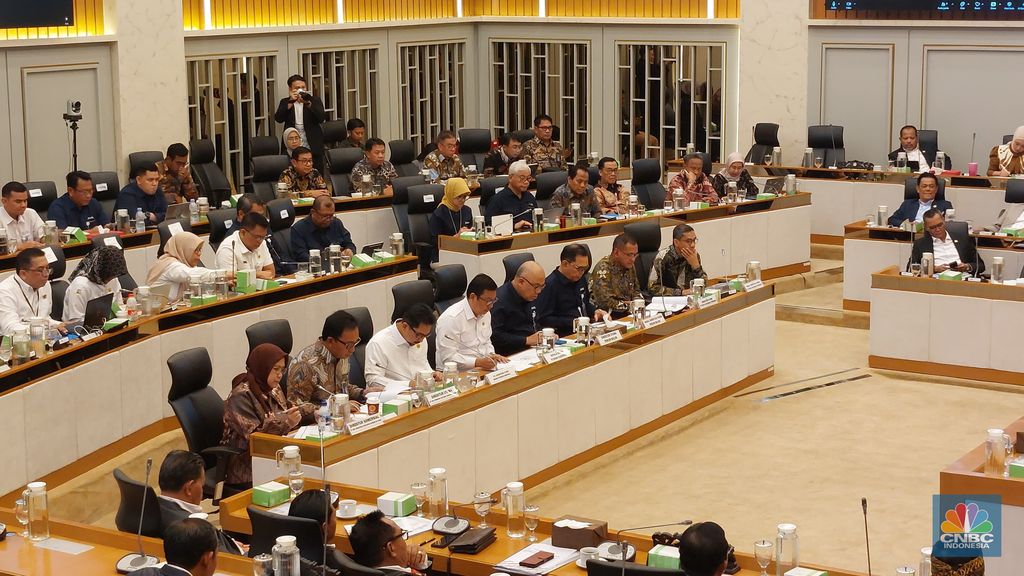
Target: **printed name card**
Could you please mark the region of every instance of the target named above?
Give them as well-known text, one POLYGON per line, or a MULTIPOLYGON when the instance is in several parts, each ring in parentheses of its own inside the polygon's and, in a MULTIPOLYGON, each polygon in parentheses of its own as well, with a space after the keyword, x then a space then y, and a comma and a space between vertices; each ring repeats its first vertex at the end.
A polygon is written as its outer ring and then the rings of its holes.
POLYGON ((282 209, 279 214, 280 218, 285 219, 289 218, 288 217, 288 210, 286 209, 282 209))
POLYGON ((748 282, 744 283, 743 286, 745 292, 750 292, 762 288, 764 285, 762 281, 759 279, 748 282))
POLYGON ((515 370, 509 366, 506 366, 491 372, 485 376, 484 381, 488 384, 492 385, 514 378, 517 374, 515 370))
POLYGON ((348 425, 349 434, 354 435, 379 426, 384 422, 382 414, 378 413, 359 420, 351 420, 348 425))
POLYGON ((620 331, 616 330, 613 330, 597 336, 596 341, 598 345, 603 346, 616 342, 621 341, 623 337, 620 331))
POLYGON ((439 390, 425 394, 426 406, 433 406, 441 404, 458 396, 460 391, 454 386, 449 386, 439 390))
POLYGON ((104 244, 107 246, 111 246, 120 249, 121 247, 116 236, 111 236, 104 238, 104 244))
POLYGON ((29 193, 30 197, 36 198, 38 197, 42 197, 43 193, 41 189, 37 188, 32 188, 34 189, 29 189, 29 193))
POLYGON ((95 191, 99 192, 103 192, 108 190, 108 184, 106 183, 96 183, 95 186, 95 191))
POLYGON ((697 308, 705 308, 713 305, 716 303, 714 294, 710 295, 706 295, 698 298, 697 303, 697 308))
POLYGON ((183 228, 180 222, 174 222, 168 225, 168 229, 172 236, 177 234, 183 232, 183 228))
POLYGON ((662 324, 666 321, 662 314, 658 313, 651 317, 645 318, 642 322, 642 329, 648 329, 662 324))
POLYGON ((432 194, 428 194, 423 196, 423 201, 426 203, 434 202, 434 195, 432 194))
POLYGON ((49 265, 57 261, 57 258, 52 248, 48 246, 42 249, 49 265))
POLYGON ((550 364, 571 357, 571 349, 560 347, 547 352, 540 354, 541 359, 544 364, 550 364))

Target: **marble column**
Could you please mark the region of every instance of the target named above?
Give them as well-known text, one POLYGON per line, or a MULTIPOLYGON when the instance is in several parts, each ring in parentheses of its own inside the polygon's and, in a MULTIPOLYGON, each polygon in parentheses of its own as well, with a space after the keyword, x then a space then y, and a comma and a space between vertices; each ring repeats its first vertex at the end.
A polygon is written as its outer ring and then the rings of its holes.
POLYGON ((104 0, 107 32, 117 37, 112 49, 114 65, 116 157, 126 160, 117 167, 123 183, 127 177, 127 157, 130 152, 150 150, 165 151, 168 145, 177 142, 188 143, 187 98, 182 2, 178 1, 158 0, 104 0))
POLYGON ((808 44, 808 3, 801 0, 743 0, 740 25, 739 74, 739 150, 745 153, 752 143, 752 128, 758 121, 780 124, 779 138, 786 163, 800 162, 806 143, 807 120, 808 44))

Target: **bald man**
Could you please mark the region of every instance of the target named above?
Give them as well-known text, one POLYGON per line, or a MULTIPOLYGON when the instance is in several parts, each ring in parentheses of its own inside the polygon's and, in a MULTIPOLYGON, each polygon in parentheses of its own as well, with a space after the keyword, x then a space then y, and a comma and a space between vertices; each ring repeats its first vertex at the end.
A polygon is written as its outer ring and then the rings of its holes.
POLYGON ((333 199, 329 196, 317 196, 314 201, 309 217, 295 223, 292 227, 291 234, 292 252, 296 261, 304 262, 309 260, 309 249, 319 249, 323 256, 330 245, 335 244, 341 246, 343 254, 351 255, 357 250, 350 234, 344 226, 340 219, 335 218, 335 207, 333 199))
POLYGON ((491 311, 492 327, 491 339, 496 353, 506 356, 520 351, 540 343, 540 327, 537 323, 537 308, 536 301, 545 285, 545 276, 543 268, 535 261, 527 261, 520 266, 514 278, 497 289, 497 301, 491 311))

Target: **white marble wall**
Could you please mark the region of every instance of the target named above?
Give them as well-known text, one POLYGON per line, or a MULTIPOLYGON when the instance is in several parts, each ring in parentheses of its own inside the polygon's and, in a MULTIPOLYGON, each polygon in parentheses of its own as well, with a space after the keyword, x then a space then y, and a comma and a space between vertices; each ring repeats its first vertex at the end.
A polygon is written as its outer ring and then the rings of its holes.
POLYGON ((752 143, 752 127, 760 121, 780 124, 779 138, 786 163, 794 163, 799 161, 806 146, 808 51, 808 7, 806 2, 770 0, 744 0, 742 4, 739 40, 739 74, 738 149, 745 154, 752 143))

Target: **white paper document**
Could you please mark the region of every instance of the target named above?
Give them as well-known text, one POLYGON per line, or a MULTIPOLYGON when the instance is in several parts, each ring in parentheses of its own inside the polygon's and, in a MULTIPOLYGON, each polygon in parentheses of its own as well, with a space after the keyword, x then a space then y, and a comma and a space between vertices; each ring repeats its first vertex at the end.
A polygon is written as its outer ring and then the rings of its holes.
POLYGON ((677 312, 687 307, 689 296, 654 296, 650 304, 646 305, 647 312, 677 312))
POLYGON ((550 538, 543 541, 532 544, 496 565, 501 571, 509 573, 523 574, 535 576, 549 573, 571 562, 575 562, 579 558, 579 553, 576 549, 555 547, 550 544, 550 538), (554 554, 554 558, 535 568, 525 568, 518 563, 538 552, 542 551, 554 554))
POLYGON ((52 537, 42 541, 34 542, 34 546, 40 548, 44 548, 49 550, 73 555, 77 555, 93 549, 93 546, 52 537))
POLYGON ((412 536, 431 530, 434 521, 429 518, 410 515, 402 517, 390 517, 400 529, 408 531, 409 535, 412 536))
POLYGON ((509 358, 511 366, 516 372, 520 372, 532 366, 540 364, 541 360, 536 350, 532 348, 528 348, 528 349, 510 356, 509 358))

